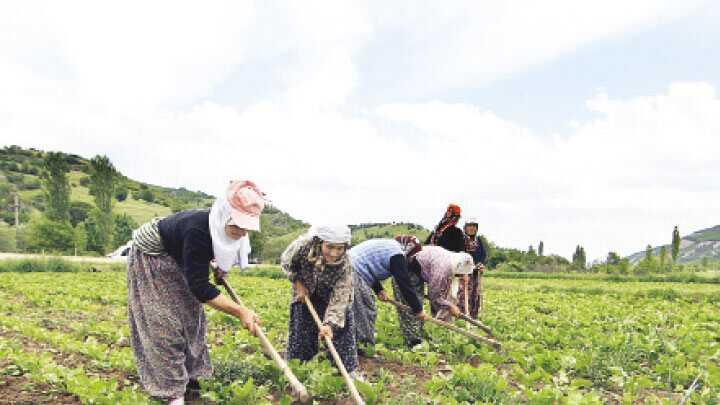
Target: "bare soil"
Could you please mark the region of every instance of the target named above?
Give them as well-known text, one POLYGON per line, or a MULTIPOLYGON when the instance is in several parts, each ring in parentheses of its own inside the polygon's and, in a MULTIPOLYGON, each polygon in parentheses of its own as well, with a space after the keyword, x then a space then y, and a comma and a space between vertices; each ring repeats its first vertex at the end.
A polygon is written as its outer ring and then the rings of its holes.
POLYGON ((78 398, 70 394, 63 392, 59 389, 50 385, 34 382, 25 375, 14 376, 10 375, 4 375, 3 372, 11 364, 6 360, 0 360, 0 405, 19 405, 42 404, 56 404, 60 405, 77 404, 83 403, 78 398))

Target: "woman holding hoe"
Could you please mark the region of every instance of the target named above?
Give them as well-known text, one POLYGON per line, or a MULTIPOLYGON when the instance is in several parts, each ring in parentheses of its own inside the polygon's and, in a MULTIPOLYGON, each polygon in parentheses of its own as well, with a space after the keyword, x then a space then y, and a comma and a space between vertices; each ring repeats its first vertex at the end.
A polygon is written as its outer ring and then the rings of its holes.
POLYGON ((475 266, 466 286, 464 279, 457 293, 459 301, 460 309, 463 313, 468 313, 473 319, 478 319, 479 312, 482 307, 482 303, 481 278, 485 270, 484 264, 487 258, 487 250, 484 244, 483 238, 478 235, 478 221, 474 218, 468 218, 465 222, 464 226, 465 240, 465 251, 472 256, 475 266), (468 295, 467 300, 465 298, 466 290, 468 295), (465 308, 466 300, 469 308, 465 308))
POLYGON ((133 243, 128 259, 127 285, 128 289, 128 313, 132 346, 142 386, 153 397, 164 400, 173 405, 183 404, 185 397, 192 398, 199 397, 199 379, 211 377, 212 370, 205 338, 207 327, 203 303, 238 318, 253 335, 259 319, 253 312, 222 295, 209 281, 209 264, 213 258, 217 266, 216 277, 224 277, 237 258, 238 251, 249 231, 259 231, 260 215, 264 207, 263 194, 254 183, 247 181, 232 181, 225 196, 218 197, 211 209, 184 211, 144 224, 133 233, 133 243))
POLYGON ((428 284, 428 296, 431 306, 431 313, 435 318, 446 321, 459 316, 461 312, 457 304, 457 297, 455 293, 461 279, 471 273, 474 267, 472 257, 464 252, 458 253, 449 251, 439 246, 426 246, 415 256, 415 260, 419 266, 422 279, 428 284))
MULTIPOLYGON (((355 318, 355 331, 358 344, 370 346, 375 346, 375 324, 377 313, 375 296, 386 302, 388 298, 381 282, 391 277, 395 290, 396 297, 402 297, 402 302, 406 303, 412 310, 415 317, 421 320, 426 320, 429 316, 423 312, 423 301, 422 292, 418 295, 415 288, 417 277, 412 277, 408 269, 406 253, 403 246, 397 239, 371 239, 354 246, 349 252, 354 273, 354 293, 353 310, 355 318)), ((358 352, 362 355, 362 347, 358 352)))
MULTIPOLYGON (((439 246, 422 246, 412 255, 408 266, 411 274, 417 277, 419 286, 413 288, 421 295, 424 289, 424 283, 428 283, 428 295, 431 306, 431 314, 437 319, 446 321, 461 314, 455 293, 459 285, 460 280, 472 272, 473 268, 473 258, 465 252, 452 252, 439 246)), ((402 311, 398 311, 402 330, 406 345, 411 347, 422 342, 422 321, 402 311)), ((413 236, 403 235, 396 238, 402 244, 410 247, 414 246, 413 236)), ((401 303, 407 305, 401 297, 401 303)))
POLYGON ((318 336, 330 337, 345 368, 351 377, 358 378, 356 371, 358 364, 352 307, 353 294, 352 269, 348 251, 351 239, 350 228, 344 225, 316 226, 290 244, 281 256, 281 265, 292 283, 293 288, 290 308, 289 333, 287 348, 287 359, 311 360, 318 353, 318 336), (318 328, 305 301, 307 297, 321 318, 322 325, 318 328))

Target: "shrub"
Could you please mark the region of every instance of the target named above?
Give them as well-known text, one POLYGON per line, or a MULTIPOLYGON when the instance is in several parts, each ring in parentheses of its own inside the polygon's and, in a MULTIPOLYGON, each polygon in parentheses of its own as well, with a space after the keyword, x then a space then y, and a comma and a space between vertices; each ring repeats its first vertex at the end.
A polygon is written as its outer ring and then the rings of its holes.
POLYGON ((148 202, 154 202, 155 200, 155 196, 152 190, 146 188, 139 192, 139 193, 136 198, 148 202))
POLYGON ((114 215, 114 227, 113 248, 116 248, 126 243, 131 239, 133 230, 139 227, 137 223, 133 218, 126 214, 119 215, 114 215))
POLYGON ((41 185, 40 181, 36 178, 29 178, 24 180, 21 184, 18 184, 18 188, 22 190, 33 190, 40 189, 41 185))
POLYGON ((16 238, 15 229, 0 221, 0 252, 13 252, 17 249, 16 242, 16 238))
POLYGON ((123 263, 102 264, 96 263, 89 264, 73 262, 59 258, 49 258, 47 259, 16 259, 0 260, 0 273, 5 272, 86 272, 91 267, 100 269, 104 271, 109 271, 118 272, 125 271, 126 267, 123 263))
POLYGON ((81 268, 79 264, 56 258, 51 258, 49 259, 32 259, 10 260, 4 260, 0 261, 0 272, 74 272, 81 271, 81 268))
POLYGON ((71 225, 74 227, 78 225, 81 222, 85 221, 88 217, 93 208, 91 204, 85 202, 79 201, 72 201, 70 204, 69 214, 71 225))
POLYGON ((64 222, 52 221, 44 217, 32 221, 30 225, 30 232, 27 249, 38 252, 43 251, 57 253, 72 253, 74 249, 74 230, 69 222, 64 222))

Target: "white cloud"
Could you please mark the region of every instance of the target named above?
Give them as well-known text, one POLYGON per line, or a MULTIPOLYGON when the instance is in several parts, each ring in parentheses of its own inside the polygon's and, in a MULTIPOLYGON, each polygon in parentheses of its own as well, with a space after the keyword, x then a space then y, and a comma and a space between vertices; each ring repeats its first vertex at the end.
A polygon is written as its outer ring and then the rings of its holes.
POLYGON ((375 52, 381 57, 365 62, 369 65, 368 76, 390 88, 380 90, 392 94, 409 94, 422 97, 446 91, 450 88, 477 87, 544 63, 592 42, 648 28, 690 14, 709 2, 705 0, 675 1, 640 0, 630 2, 619 0, 593 2, 569 0, 537 1, 518 0, 489 2, 468 0, 452 2, 452 8, 446 1, 418 7, 414 1, 381 2, 383 6, 372 8, 378 31, 387 34, 378 39, 375 52), (396 75, 387 75, 387 69, 393 71, 393 66, 399 67, 396 75))
POLYGON ((628 253, 648 243, 658 243, 675 223, 688 230, 708 225, 708 215, 718 208, 718 187, 712 176, 720 167, 713 157, 720 125, 719 102, 714 88, 706 83, 676 83, 660 95, 622 100, 600 93, 586 104, 598 118, 587 122, 576 119, 565 137, 537 133, 522 123, 511 122, 477 106, 434 101, 425 103, 383 100, 379 105, 353 104, 353 94, 386 92, 369 76, 373 67, 392 73, 392 84, 408 99, 461 86, 477 86, 552 59, 585 43, 681 16, 693 10, 700 2, 606 2, 601 5, 573 2, 487 5, 475 2, 420 8, 411 3, 303 2, 278 6, 265 2, 162 3, 26 2, 0 4, 0 141, 86 155, 107 154, 130 177, 150 182, 218 193, 230 177, 254 178, 267 189, 277 205, 308 221, 416 221, 432 227, 448 201, 456 201, 482 220, 484 230, 502 245, 524 247, 543 238, 547 251, 569 255, 576 243, 585 243, 591 256, 601 256, 610 248, 628 253), (219 102, 212 97, 244 66, 266 69, 273 86, 257 90, 257 96, 242 106, 219 102))
POLYGON ((553 140, 470 106, 437 103, 381 106, 378 112, 386 117, 410 123, 431 136, 424 144, 427 155, 439 150, 454 151, 456 176, 446 176, 453 190, 472 183, 477 191, 468 193, 462 200, 466 206, 487 208, 492 215, 480 214, 490 234, 506 244, 521 246, 543 239, 551 251, 568 254, 576 243, 586 244, 593 255, 600 256, 612 248, 628 253, 648 243, 665 243, 674 223, 689 231, 708 225, 709 216, 719 208, 720 185, 711 174, 720 172, 717 152, 720 148, 720 102, 713 87, 706 83, 675 83, 663 94, 626 100, 613 100, 603 93, 588 101, 587 107, 601 115, 593 121, 578 124, 570 136, 553 140), (474 153, 480 157, 475 161, 468 161, 474 153))

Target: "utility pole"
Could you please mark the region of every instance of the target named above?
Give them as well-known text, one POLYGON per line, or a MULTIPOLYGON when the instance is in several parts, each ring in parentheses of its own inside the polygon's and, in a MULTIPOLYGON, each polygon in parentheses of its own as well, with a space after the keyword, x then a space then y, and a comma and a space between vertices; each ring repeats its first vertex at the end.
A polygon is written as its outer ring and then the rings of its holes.
POLYGON ((15 219, 15 223, 16 231, 20 224, 20 215, 19 217, 20 209, 20 203, 19 198, 17 193, 15 193, 14 195, 14 199, 15 219))

